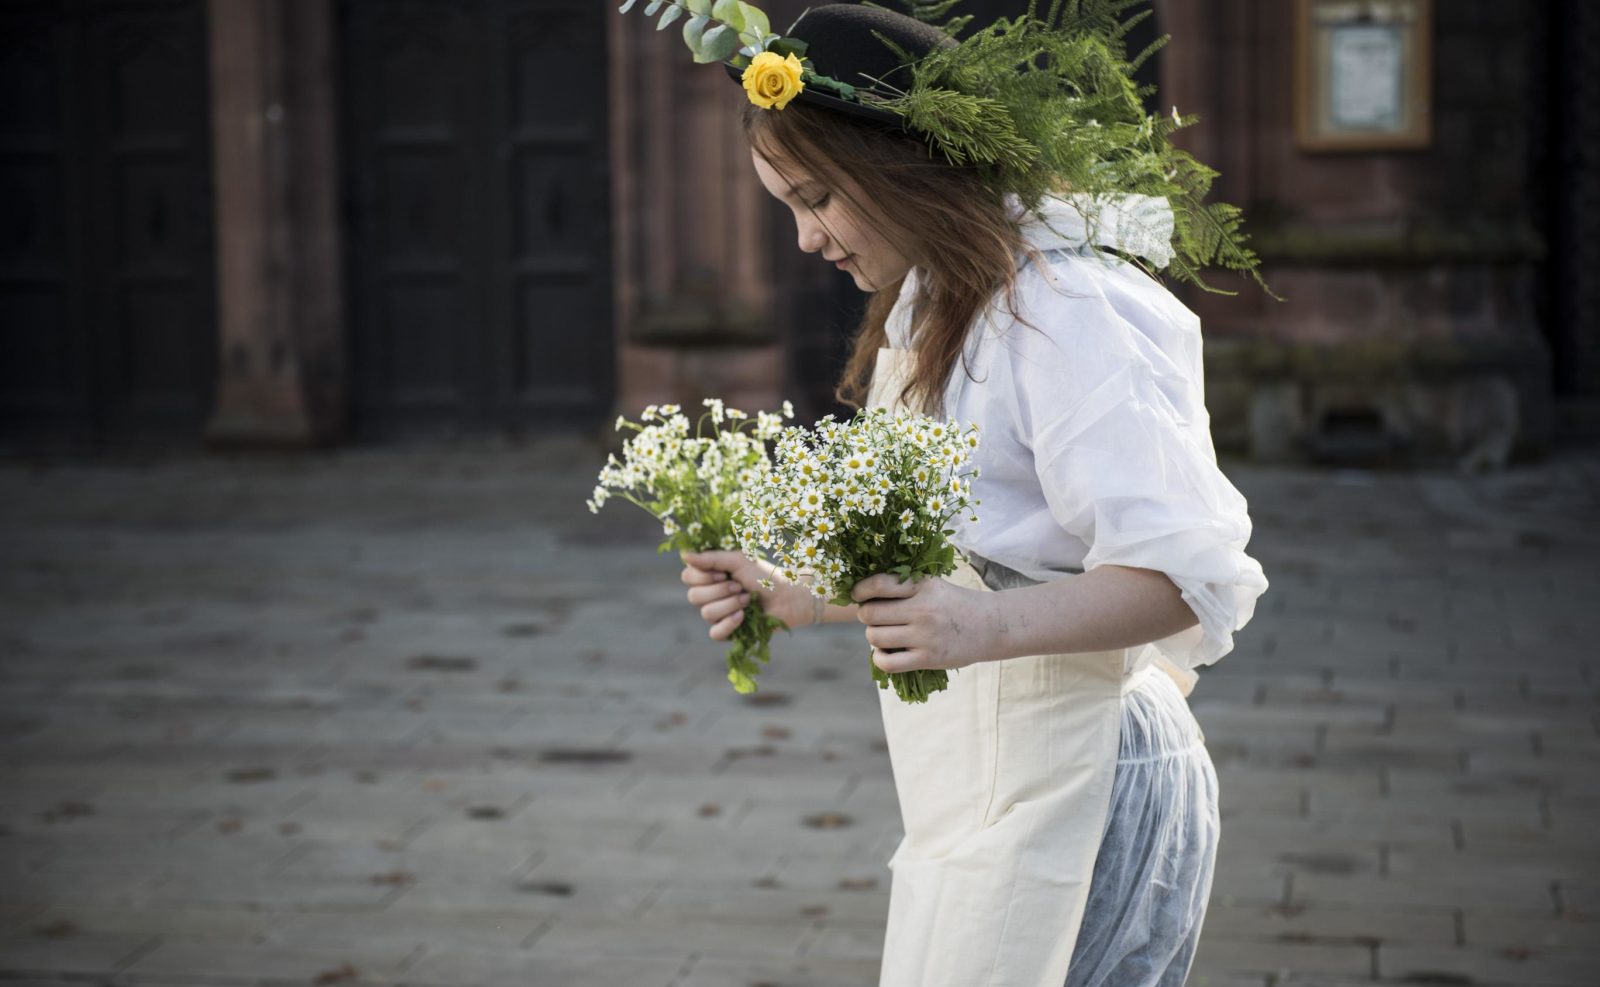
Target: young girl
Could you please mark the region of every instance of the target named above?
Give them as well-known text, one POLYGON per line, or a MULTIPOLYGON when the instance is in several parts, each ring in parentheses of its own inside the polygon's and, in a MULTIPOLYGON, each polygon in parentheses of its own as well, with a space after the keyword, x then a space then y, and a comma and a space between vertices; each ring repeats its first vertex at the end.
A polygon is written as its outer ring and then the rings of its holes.
POLYGON ((824 88, 827 80, 868 79, 886 91, 905 92, 914 82, 899 53, 924 59, 955 44, 941 30, 885 10, 842 4, 812 8, 792 33, 806 43, 808 87, 778 105, 784 81, 741 75, 752 100, 744 121, 760 183, 794 213, 800 249, 845 269, 871 298, 838 393, 848 404, 903 406, 980 426, 979 525, 957 518, 954 542, 971 561, 948 578, 903 583, 884 573, 858 583, 849 608, 826 605, 764 563, 731 551, 686 554, 682 579, 715 640, 728 638, 753 594, 788 626, 859 620, 881 669, 954 668, 949 688, 919 706, 879 693, 906 836, 896 852, 881 980, 885 987, 1024 985, 1031 987, 1178 987, 1186 979, 1205 913, 1219 833, 1216 775, 1185 697, 1197 666, 1224 656, 1266 585, 1260 566, 1243 551, 1251 531, 1244 499, 1217 468, 1207 425, 1198 320, 1144 269, 1173 262, 1174 217, 1165 199, 1130 193, 1110 198, 1052 194, 1028 211, 1000 169, 930 153, 927 135, 824 88))

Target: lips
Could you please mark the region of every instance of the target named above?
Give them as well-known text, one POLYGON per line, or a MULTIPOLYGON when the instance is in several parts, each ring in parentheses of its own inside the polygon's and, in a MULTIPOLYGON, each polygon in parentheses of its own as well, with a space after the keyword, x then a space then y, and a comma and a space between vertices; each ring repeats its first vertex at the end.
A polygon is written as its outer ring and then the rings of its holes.
POLYGON ((853 253, 835 261, 836 267, 843 269, 853 257, 853 253))

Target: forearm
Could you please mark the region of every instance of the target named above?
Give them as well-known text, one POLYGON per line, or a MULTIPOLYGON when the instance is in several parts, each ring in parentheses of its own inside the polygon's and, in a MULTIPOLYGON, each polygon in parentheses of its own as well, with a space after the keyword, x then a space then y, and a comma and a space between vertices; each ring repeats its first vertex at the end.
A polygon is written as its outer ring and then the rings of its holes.
POLYGON ((1024 588, 986 594, 988 635, 993 644, 987 649, 992 660, 1032 655, 1092 652, 1130 647, 1158 640, 1197 624, 1198 620, 1170 579, 1160 571, 1104 564, 1085 573, 1024 588))

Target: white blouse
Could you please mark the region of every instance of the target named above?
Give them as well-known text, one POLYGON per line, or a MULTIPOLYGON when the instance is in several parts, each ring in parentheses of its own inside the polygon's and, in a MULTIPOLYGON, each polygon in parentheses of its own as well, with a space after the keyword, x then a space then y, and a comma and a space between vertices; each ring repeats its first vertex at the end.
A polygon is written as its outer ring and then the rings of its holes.
MULTIPOLYGON (((1094 244, 1129 244, 1127 218, 1163 217, 1170 232, 1170 214, 1161 200, 1125 200, 1120 209, 1103 208, 1093 231, 1066 200, 1049 199, 1022 227, 1028 242, 1049 254, 1045 270, 1019 256, 1016 310, 1033 328, 1013 318, 999 292, 968 334, 965 369, 959 359, 946 386, 944 416, 979 425, 981 442, 975 458, 981 476, 972 484, 980 522, 955 518, 955 545, 1042 581, 1109 563, 1157 570, 1169 575, 1199 619, 1199 625, 1135 651, 1128 671, 1154 663, 1158 653, 1183 670, 1213 662, 1233 649, 1232 633, 1245 625, 1268 584, 1259 563, 1243 551, 1252 532, 1246 500, 1217 467, 1204 398, 1200 321, 1165 288, 1129 263, 1094 249, 1094 244)), ((886 324, 890 347, 907 348, 919 271, 910 272, 886 324)))

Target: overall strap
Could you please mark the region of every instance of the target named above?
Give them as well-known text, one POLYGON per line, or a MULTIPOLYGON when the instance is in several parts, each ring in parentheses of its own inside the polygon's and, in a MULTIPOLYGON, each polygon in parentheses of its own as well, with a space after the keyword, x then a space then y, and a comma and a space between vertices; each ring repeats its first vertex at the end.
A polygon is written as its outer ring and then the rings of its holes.
MULTIPOLYGON (((972 567, 980 576, 985 585, 992 590, 998 591, 1035 585, 1042 582, 1000 563, 986 559, 974 552, 965 551, 972 567)), ((1084 569, 1071 567, 1054 570, 1069 574, 1082 574, 1084 569)))

